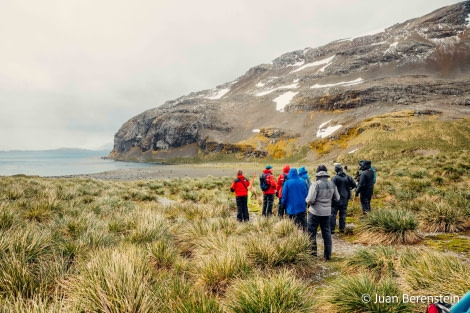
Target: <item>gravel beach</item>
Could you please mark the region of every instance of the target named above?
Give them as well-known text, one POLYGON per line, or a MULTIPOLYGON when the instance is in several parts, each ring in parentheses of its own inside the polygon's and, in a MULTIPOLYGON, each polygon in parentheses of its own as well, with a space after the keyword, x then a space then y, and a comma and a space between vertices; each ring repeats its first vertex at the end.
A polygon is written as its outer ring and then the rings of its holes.
POLYGON ((212 176, 214 177, 231 176, 235 176, 238 168, 242 169, 247 177, 251 177, 255 173, 260 174, 265 166, 254 163, 237 164, 235 163, 212 163, 210 164, 190 164, 168 165, 157 165, 150 167, 141 168, 123 169, 108 171, 99 173, 78 175, 64 176, 67 177, 83 177, 107 180, 130 180, 163 179, 181 178, 188 177, 192 178, 212 176))

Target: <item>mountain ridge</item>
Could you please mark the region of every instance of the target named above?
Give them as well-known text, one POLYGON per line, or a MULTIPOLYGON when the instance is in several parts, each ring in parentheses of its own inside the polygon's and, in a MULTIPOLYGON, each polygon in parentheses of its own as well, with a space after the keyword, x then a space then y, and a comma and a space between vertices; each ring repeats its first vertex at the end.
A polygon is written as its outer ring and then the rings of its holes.
POLYGON ((179 157, 194 158, 200 154, 223 153, 237 153, 244 157, 283 157, 322 138, 320 126, 338 129, 331 134, 337 136, 363 121, 374 116, 403 109, 438 110, 445 116, 467 116, 470 99, 470 0, 438 9, 426 15, 393 25, 381 32, 361 37, 337 40, 317 48, 309 48, 285 53, 268 64, 261 64, 251 68, 236 80, 222 84, 213 89, 196 92, 166 102, 161 106, 145 111, 126 122, 115 135, 114 148, 109 157, 121 160, 155 160, 179 157))

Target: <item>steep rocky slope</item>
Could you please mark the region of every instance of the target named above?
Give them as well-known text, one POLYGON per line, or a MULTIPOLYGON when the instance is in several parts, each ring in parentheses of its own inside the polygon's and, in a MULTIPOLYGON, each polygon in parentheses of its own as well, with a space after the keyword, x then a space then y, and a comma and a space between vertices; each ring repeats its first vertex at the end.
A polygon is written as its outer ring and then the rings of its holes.
POLYGON ((234 81, 223 84, 211 90, 200 91, 169 101, 158 107, 148 110, 126 122, 115 135, 114 149, 109 156, 115 159, 140 160, 155 160, 179 157, 194 157, 201 153, 206 154, 214 152, 237 153, 245 157, 286 156, 300 147, 331 136, 340 136, 362 121, 380 114, 406 109, 414 109, 420 112, 431 110, 442 112, 442 118, 470 116, 470 1, 466 1, 439 9, 425 16, 394 25, 378 33, 366 36, 335 41, 321 47, 289 52, 267 64, 256 66, 234 81))

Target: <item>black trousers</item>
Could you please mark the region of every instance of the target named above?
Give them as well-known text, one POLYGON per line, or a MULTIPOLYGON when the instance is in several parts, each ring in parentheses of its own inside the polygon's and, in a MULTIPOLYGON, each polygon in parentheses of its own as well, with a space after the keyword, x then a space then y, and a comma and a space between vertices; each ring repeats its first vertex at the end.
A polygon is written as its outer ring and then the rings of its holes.
POLYGON ((362 210, 364 214, 369 213, 371 210, 371 206, 370 204, 372 195, 364 194, 361 193, 360 195, 360 199, 362 210))
POLYGON ((316 237, 318 226, 320 226, 321 231, 324 243, 324 256, 326 260, 330 260, 332 251, 332 241, 330 229, 330 215, 326 216, 318 216, 308 212, 307 224, 307 228, 310 238, 312 242, 312 251, 314 255, 317 255, 317 246, 316 237))
POLYGON ((293 220, 295 224, 299 226, 302 230, 305 230, 306 228, 306 214, 305 212, 301 212, 303 213, 293 214, 295 215, 287 214, 289 218, 293 220))
POLYGON ((346 223, 346 213, 348 204, 344 204, 346 205, 332 205, 332 209, 330 221, 330 227, 331 233, 334 233, 336 225, 336 216, 339 211, 339 231, 342 232, 344 231, 346 223))
POLYGON ((278 215, 279 217, 283 217, 286 212, 285 211, 285 207, 282 203, 282 198, 279 198, 278 211, 278 215))
POLYGON ((263 196, 263 200, 262 215, 265 216, 271 216, 272 214, 272 210, 274 202, 274 194, 264 194, 263 196))
POLYGON ((236 198, 237 210, 238 208, 237 216, 237 220, 240 221, 249 221, 249 216, 247 202, 248 204, 248 197, 246 196, 237 196, 236 198))

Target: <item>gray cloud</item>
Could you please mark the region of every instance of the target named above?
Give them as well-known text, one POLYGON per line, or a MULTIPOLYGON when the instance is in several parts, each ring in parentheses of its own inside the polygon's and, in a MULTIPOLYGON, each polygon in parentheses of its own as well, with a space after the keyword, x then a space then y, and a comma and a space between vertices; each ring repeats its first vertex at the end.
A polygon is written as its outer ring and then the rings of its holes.
POLYGON ((313 1, 295 0, 284 1, 212 0, 191 1, 187 0, 103 0, 27 1, 3 0, 0 4, 0 38, 3 47, 0 51, 0 150, 13 149, 42 149, 64 147, 96 148, 113 140, 113 135, 125 121, 139 113, 190 92, 210 88, 235 79, 253 66, 268 62, 286 52, 307 47, 316 47, 337 39, 351 37, 426 14, 445 5, 458 3, 450 0, 376 1, 369 0, 313 1))

